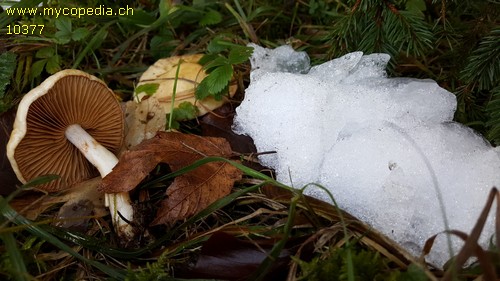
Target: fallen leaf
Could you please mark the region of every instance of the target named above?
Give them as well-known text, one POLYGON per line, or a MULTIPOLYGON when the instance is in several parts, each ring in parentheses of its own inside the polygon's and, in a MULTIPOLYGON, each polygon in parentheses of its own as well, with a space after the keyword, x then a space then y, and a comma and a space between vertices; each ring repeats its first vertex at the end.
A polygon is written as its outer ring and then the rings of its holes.
MULTIPOLYGON (((229 157, 232 152, 230 146, 224 138, 203 137, 194 135, 171 132, 159 132, 154 138, 147 140, 123 153, 113 171, 103 179, 100 190, 108 193, 125 192, 133 189, 160 163, 167 163, 173 172, 189 165, 198 160, 208 156, 214 156, 229 157)), ((166 192, 167 198, 162 202, 152 225, 165 224, 170 224, 196 214, 215 201, 230 193, 235 181, 241 178, 242 172, 226 162, 212 162, 201 166, 176 178, 166 192)))
MULTIPOLYGON (((268 255, 272 246, 249 243, 238 239, 231 235, 223 232, 216 232, 203 244, 200 255, 194 267, 187 272, 181 274, 183 278, 201 278, 206 279, 210 278, 226 280, 248 280, 268 255)), ((268 274, 264 280, 283 280, 288 271, 288 264, 290 260, 290 251, 284 249, 274 263, 268 274)))
POLYGON ((221 137, 225 138, 230 144, 233 151, 241 153, 256 153, 257 151, 252 139, 248 136, 244 135, 238 135, 232 131, 233 119, 235 112, 234 108, 231 104, 227 103, 220 107, 200 118, 200 123, 203 136, 221 137))
POLYGON ((98 192, 97 187, 101 181, 101 177, 97 177, 77 184, 74 187, 64 193, 61 197, 63 197, 65 201, 64 205, 59 210, 54 225, 71 230, 76 230, 82 232, 86 232, 90 218, 93 217, 102 217, 108 214, 108 212, 104 205, 104 197, 102 193, 98 192))
MULTIPOLYGON (((97 217, 105 216, 108 213, 104 206, 103 195, 97 191, 97 187, 101 180, 100 177, 96 177, 74 185, 74 186, 59 193, 42 194, 36 191, 29 191, 24 193, 20 196, 14 198, 9 203, 18 213, 31 220, 35 220, 48 209, 57 204, 64 203, 69 206, 78 202, 88 200, 92 202, 93 206, 93 215, 97 217)), ((63 211, 59 211, 58 218, 65 218, 70 217, 63 211)))

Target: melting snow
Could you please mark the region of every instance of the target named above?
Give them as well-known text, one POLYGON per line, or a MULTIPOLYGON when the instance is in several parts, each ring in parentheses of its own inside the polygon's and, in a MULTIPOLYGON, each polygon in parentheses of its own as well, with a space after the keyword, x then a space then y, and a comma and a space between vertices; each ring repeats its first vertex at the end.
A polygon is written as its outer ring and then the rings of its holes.
MULTIPOLYGON (((432 79, 386 78, 385 67, 390 58, 387 54, 364 55, 360 52, 355 52, 311 68, 307 54, 295 51, 287 45, 272 50, 253 45, 255 51, 251 59, 252 67, 251 80, 243 102, 237 109, 234 131, 252 136, 259 151, 277 151, 276 154, 259 156, 262 163, 276 169, 278 181, 300 188, 310 183, 319 183, 327 188, 341 207, 399 243, 414 255, 419 256, 426 238, 445 230, 442 207, 437 199, 442 196, 449 227, 469 233, 484 205, 491 186, 500 186, 500 153, 474 131, 452 120, 456 107, 456 99, 454 95, 440 87, 432 79)), ((450 258, 445 235, 440 235, 427 260, 439 266, 450 258)), ((331 203, 329 196, 318 188, 310 186, 305 193, 331 203)), ((483 245, 487 245, 488 240, 494 233, 491 217, 482 237, 483 245)), ((455 254, 462 243, 452 236, 455 254)))

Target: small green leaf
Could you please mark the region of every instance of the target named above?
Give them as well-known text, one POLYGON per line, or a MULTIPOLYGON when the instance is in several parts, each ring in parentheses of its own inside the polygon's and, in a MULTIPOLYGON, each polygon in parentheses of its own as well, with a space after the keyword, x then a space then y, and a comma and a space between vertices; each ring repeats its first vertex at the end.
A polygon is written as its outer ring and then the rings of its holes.
POLYGON ((31 68, 31 72, 30 74, 33 80, 36 77, 40 76, 40 75, 43 71, 48 59, 42 59, 32 64, 31 68))
POLYGON ((72 23, 70 19, 66 17, 60 17, 56 19, 54 23, 55 23, 56 28, 60 31, 67 33, 71 33, 72 31, 72 23))
POLYGON ((217 54, 205 54, 198 62, 199 64, 204 65, 208 63, 213 60, 214 60, 220 56, 217 54))
POLYGON ((147 83, 145 84, 139 85, 135 90, 135 95, 137 95, 141 93, 145 93, 145 94, 150 96, 156 93, 159 87, 159 84, 157 83, 147 83))
POLYGON ((71 36, 72 40, 77 41, 79 41, 85 38, 89 33, 89 31, 87 29, 83 28, 78 28, 73 31, 71 36))
POLYGON ((69 43, 71 40, 71 35, 64 34, 63 32, 59 31, 55 33, 56 40, 58 44, 62 44, 63 45, 69 43))
POLYGON ((214 59, 206 63, 203 67, 207 72, 211 72, 214 68, 228 65, 230 64, 228 60, 224 57, 217 55, 214 59))
POLYGON ((218 101, 222 100, 223 96, 227 94, 229 91, 229 82, 224 88, 224 89, 217 93, 214 93, 213 95, 214 99, 218 101))
POLYGON ((231 64, 240 64, 245 62, 249 59, 253 52, 253 48, 241 46, 241 47, 232 47, 228 56, 229 62, 231 64))
POLYGON ((206 77, 205 76, 204 80, 207 80, 208 89, 211 94, 216 94, 222 91, 227 85, 230 81, 232 77, 233 73, 233 69, 231 65, 224 65, 219 67, 218 67, 214 70, 206 77))
POLYGON ((220 23, 222 20, 222 16, 218 11, 211 9, 209 9, 207 13, 200 19, 199 24, 202 26, 214 25, 220 23))
POLYGON ((45 47, 38 50, 35 55, 36 58, 49 58, 53 56, 55 52, 54 48, 50 47, 45 47))
POLYGON ((195 95, 196 99, 200 100, 210 96, 209 88, 208 83, 206 77, 198 84, 198 85, 196 88, 195 95))
POLYGON ((14 73, 16 66, 16 56, 14 53, 10 52, 5 52, 0 55, 0 98, 3 98, 5 91, 6 86, 10 84, 10 81, 14 73))
POLYGON ((198 109, 197 107, 190 102, 186 101, 181 103, 180 103, 177 108, 174 108, 174 119, 180 121, 193 119, 197 117, 198 109))
MULTIPOLYGON (((167 128, 165 129, 179 129, 180 125, 180 121, 190 120, 196 118, 199 109, 190 102, 186 101, 179 104, 178 107, 173 109, 173 113, 171 126, 172 127, 168 128, 168 124, 166 124, 167 128)), ((167 118, 165 119, 169 120, 170 118, 170 114, 167 114, 167 118)))
POLYGON ((61 69, 60 66, 60 57, 58 54, 47 59, 46 67, 46 71, 50 74, 53 74, 57 72, 61 69))
POLYGON ((58 43, 60 44, 64 44, 69 43, 72 37, 72 24, 70 19, 66 17, 60 17, 55 20, 55 25, 58 30, 55 34, 55 38, 56 38, 58 43))
POLYGON ((171 30, 163 29, 158 34, 152 37, 150 41, 150 49, 154 58, 157 59, 167 57, 171 54, 172 50, 178 46, 177 42, 171 30))
POLYGON ((222 44, 221 45, 222 40, 218 38, 213 38, 215 39, 211 40, 207 47, 207 51, 210 53, 216 54, 221 52, 227 50, 228 47, 226 45, 222 44))

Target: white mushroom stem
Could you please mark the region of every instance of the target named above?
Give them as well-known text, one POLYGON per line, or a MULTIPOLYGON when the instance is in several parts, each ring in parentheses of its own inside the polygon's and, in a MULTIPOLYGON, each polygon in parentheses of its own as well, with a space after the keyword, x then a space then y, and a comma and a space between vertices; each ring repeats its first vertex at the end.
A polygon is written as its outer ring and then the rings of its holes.
MULTIPOLYGON (((87 160, 97 168, 103 178, 112 171, 112 170, 118 162, 117 157, 100 144, 78 124, 74 124, 67 127, 65 134, 66 138, 85 156, 87 160)), ((133 209, 128 192, 124 192, 120 193, 105 193, 105 205, 109 208, 113 224, 119 236, 123 238, 132 238, 134 235, 133 227, 119 216, 118 211, 126 220, 131 221, 133 220, 133 209)))

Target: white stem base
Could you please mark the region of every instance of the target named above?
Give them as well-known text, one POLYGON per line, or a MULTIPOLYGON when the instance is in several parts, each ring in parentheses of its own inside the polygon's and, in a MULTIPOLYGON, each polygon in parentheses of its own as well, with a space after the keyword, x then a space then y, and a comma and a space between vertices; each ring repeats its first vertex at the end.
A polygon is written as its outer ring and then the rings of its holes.
MULTIPOLYGON (((90 162, 98 169, 102 178, 109 174, 118 162, 117 157, 100 144, 78 124, 74 124, 67 127, 65 134, 67 138, 86 158, 90 162)), ((121 193, 109 193, 105 194, 105 206, 109 208, 113 224, 118 235, 122 238, 130 240, 134 237, 134 229, 126 220, 131 221, 133 221, 133 209, 128 191, 121 193), (126 219, 125 221, 119 216, 118 212, 126 219)))

